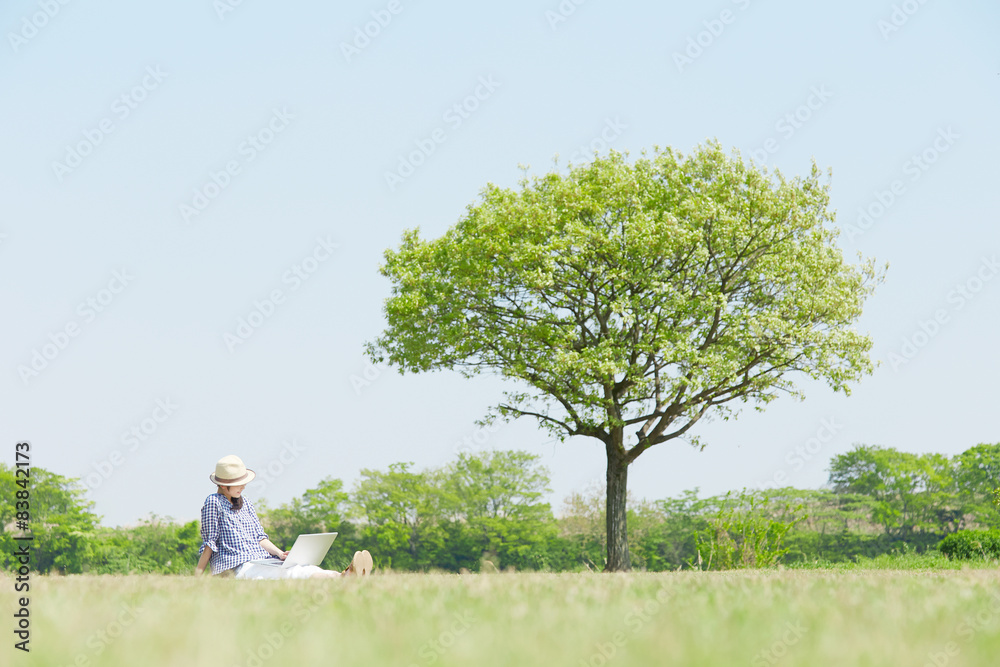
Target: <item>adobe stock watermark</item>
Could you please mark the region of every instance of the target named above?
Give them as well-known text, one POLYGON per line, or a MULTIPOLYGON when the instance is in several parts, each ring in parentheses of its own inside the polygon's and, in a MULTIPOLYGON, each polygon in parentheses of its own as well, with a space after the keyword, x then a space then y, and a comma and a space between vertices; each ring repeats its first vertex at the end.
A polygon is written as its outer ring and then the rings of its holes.
POLYGON ((295 292, 319 270, 333 255, 340 246, 331 240, 331 235, 317 237, 313 249, 302 259, 294 263, 281 275, 280 284, 289 286, 286 289, 276 287, 271 290, 261 299, 255 300, 248 314, 239 318, 233 334, 227 331, 223 335, 223 341, 230 353, 234 352, 237 348, 251 338, 256 331, 275 314, 279 306, 287 302, 288 295, 295 292))
MULTIPOLYGON (((997 616, 1000 611, 1000 592, 994 591, 990 593, 992 599, 988 608, 982 609, 973 616, 967 614, 952 632, 960 638, 967 644, 971 642, 979 632, 987 631, 991 634, 996 634, 997 616)), ((944 645, 941 651, 932 651, 927 654, 928 661, 924 663, 924 667, 947 667, 961 652, 961 647, 957 640, 951 640, 944 645)))
POLYGON ((844 424, 838 422, 835 417, 822 418, 820 424, 813 436, 796 446, 787 453, 783 460, 787 468, 780 469, 774 472, 770 480, 758 482, 756 487, 760 490, 775 489, 787 486, 789 482, 789 471, 794 472, 800 471, 806 464, 817 456, 827 444, 835 440, 836 436, 845 428, 844 424))
POLYGON ((787 656, 791 648, 799 643, 809 629, 800 622, 792 623, 787 621, 784 631, 779 638, 768 647, 756 654, 752 661, 752 667, 765 667, 779 663, 787 656))
POLYGON ((62 7, 69 4, 70 0, 39 0, 37 4, 40 11, 35 12, 28 16, 22 17, 20 30, 16 33, 8 31, 8 39, 12 49, 15 53, 23 46, 38 35, 61 11, 62 7))
POLYGON ((278 135, 284 132, 296 117, 285 108, 272 110, 272 115, 261 128, 250 134, 236 147, 237 155, 227 161, 218 171, 210 170, 208 179, 200 186, 194 189, 192 197, 189 202, 184 202, 179 205, 179 213, 184 223, 190 223, 193 218, 201 215, 215 199, 230 186, 234 177, 240 174, 244 166, 252 162, 271 145, 278 135))
MULTIPOLYGON (((702 56, 721 36, 729 25, 734 24, 740 14, 728 9, 723 9, 716 18, 709 19, 702 22, 704 29, 688 37, 686 47, 681 51, 673 51, 673 59, 679 73, 683 73, 684 69, 702 56)), ((737 5, 742 12, 752 5, 752 0, 731 0, 733 4, 737 5)))
POLYGON ((135 623, 139 616, 146 611, 143 607, 121 602, 119 613, 103 627, 90 634, 86 639, 85 644, 89 651, 80 651, 75 657, 71 664, 75 667, 95 667, 103 662, 98 659, 112 644, 124 634, 127 629, 135 623))
POLYGON ((877 26, 884 41, 888 41, 891 34, 899 31, 929 0, 904 0, 901 3, 892 5, 892 11, 887 19, 879 19, 877 26))
POLYGON ((86 325, 91 323, 108 308, 134 279, 129 273, 127 268, 113 271, 112 276, 105 286, 79 303, 75 311, 82 320, 70 319, 60 328, 48 334, 47 341, 40 346, 32 349, 28 363, 18 365, 16 371, 24 384, 26 386, 43 371, 68 347, 72 340, 81 334, 86 325))
POLYGON ((623 123, 617 115, 614 119, 606 118, 604 126, 586 146, 581 146, 570 156, 569 161, 572 163, 588 161, 596 153, 602 153, 608 150, 612 144, 618 139, 629 126, 623 123))
POLYGON ((227 14, 231 13, 243 4, 244 0, 213 0, 213 7, 219 20, 224 21, 227 14))
POLYGON ((253 468, 257 476, 254 482, 254 493, 260 495, 265 489, 285 472, 286 468, 294 463, 307 451, 305 447, 299 445, 294 437, 289 440, 285 440, 281 443, 282 447, 280 453, 263 464, 258 464, 253 468))
POLYGON ((274 629, 278 631, 270 631, 262 635, 260 641, 254 646, 245 647, 245 660, 241 663, 237 663, 235 667, 262 667, 266 662, 279 653, 284 643, 306 624, 313 615, 326 604, 329 595, 324 588, 313 587, 309 596, 306 600, 298 601, 291 605, 291 620, 283 622, 274 629))
POLYGON ((824 85, 810 87, 810 92, 801 105, 786 113, 775 122, 774 129, 780 134, 780 138, 771 137, 765 140, 761 148, 750 150, 750 156, 760 164, 766 163, 768 157, 777 153, 781 146, 781 140, 788 141, 833 97, 833 93, 824 85))
POLYGON ((972 276, 954 286, 946 295, 946 302, 951 308, 940 307, 936 309, 930 318, 921 320, 916 331, 903 337, 898 352, 890 352, 886 359, 895 373, 902 367, 910 363, 922 349, 928 345, 952 319, 953 314, 963 309, 982 292, 985 287, 1000 271, 1000 262, 994 254, 990 257, 983 257, 980 264, 972 276))
POLYGON ((477 450, 483 450, 497 432, 501 429, 502 425, 495 422, 491 422, 486 424, 481 424, 469 435, 464 436, 455 443, 453 450, 456 455, 464 453, 470 454, 477 450))
POLYGON ((565 23, 576 11, 578 7, 582 6, 588 0, 561 0, 556 8, 545 11, 545 17, 552 31, 555 31, 561 23, 565 23))
POLYGON ((90 463, 94 471, 85 475, 81 481, 86 490, 95 490, 103 485, 114 473, 117 469, 126 463, 128 453, 134 453, 151 438, 179 407, 169 398, 155 399, 155 406, 147 416, 131 426, 120 434, 120 443, 127 448, 125 451, 117 449, 110 452, 108 456, 103 459, 90 463))
POLYGON ((354 373, 349 376, 349 381, 356 396, 360 396, 363 390, 368 387, 380 377, 383 371, 387 370, 389 366, 387 362, 377 364, 368 361, 360 374, 354 373))
POLYGON ((414 140, 415 149, 408 153, 399 155, 396 169, 392 171, 384 171, 384 177, 387 185, 392 193, 410 177, 435 153, 439 145, 447 140, 449 130, 453 132, 459 128, 481 107, 482 103, 488 100, 502 84, 490 76, 479 76, 477 85, 464 97, 444 111, 441 118, 446 127, 437 127, 424 138, 414 140))
MULTIPOLYGON (((859 207, 856 223, 846 225, 843 229, 850 241, 862 235, 874 226, 907 191, 907 183, 902 179, 894 179, 886 189, 874 191, 874 200, 864 206, 859 207)), ((952 148, 960 137, 950 126, 937 128, 937 134, 930 144, 920 152, 912 154, 902 165, 902 174, 909 177, 909 183, 915 183, 946 153, 952 148)))
POLYGON ((579 659, 577 667, 604 667, 610 663, 627 644, 629 640, 639 635, 643 629, 653 622, 655 616, 663 610, 674 595, 673 591, 664 584, 657 591, 655 597, 646 601, 643 605, 628 612, 622 620, 628 631, 620 630, 612 634, 608 641, 595 643, 593 653, 586 659, 579 659))
POLYGON ((110 106, 111 115, 103 118, 92 127, 85 128, 82 132, 82 139, 66 146, 63 162, 55 159, 52 163, 53 172, 59 182, 83 164, 85 158, 93 154, 97 147, 102 144, 106 137, 115 131, 119 123, 125 120, 149 98, 150 93, 159 88, 162 83, 169 75, 158 66, 148 66, 140 81, 115 99, 110 106))
POLYGON ((351 62, 352 58, 361 54, 393 21, 405 8, 400 0, 390 0, 384 8, 377 9, 370 12, 371 20, 366 22, 362 25, 355 26, 353 38, 350 42, 342 41, 339 46, 342 53, 347 63, 351 62))
POLYGON ((448 628, 444 629, 434 638, 426 642, 419 647, 417 654, 420 659, 419 663, 410 663, 409 667, 419 667, 419 665, 429 665, 437 663, 444 654, 453 647, 459 637, 465 634, 475 621, 474 615, 470 610, 460 614, 456 611, 453 615, 453 620, 448 628))

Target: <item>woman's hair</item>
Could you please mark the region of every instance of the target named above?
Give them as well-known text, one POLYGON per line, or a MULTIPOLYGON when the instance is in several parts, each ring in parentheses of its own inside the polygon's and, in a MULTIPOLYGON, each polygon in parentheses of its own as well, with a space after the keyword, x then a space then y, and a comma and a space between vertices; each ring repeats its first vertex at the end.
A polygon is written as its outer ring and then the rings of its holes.
MULTIPOLYGON (((242 496, 234 498, 226 496, 230 501, 232 505, 233 510, 237 511, 241 509, 243 505, 243 500, 242 496)), ((218 484, 218 492, 223 495, 222 492, 223 486, 218 484)), ((228 486, 224 488, 228 488, 228 486)))

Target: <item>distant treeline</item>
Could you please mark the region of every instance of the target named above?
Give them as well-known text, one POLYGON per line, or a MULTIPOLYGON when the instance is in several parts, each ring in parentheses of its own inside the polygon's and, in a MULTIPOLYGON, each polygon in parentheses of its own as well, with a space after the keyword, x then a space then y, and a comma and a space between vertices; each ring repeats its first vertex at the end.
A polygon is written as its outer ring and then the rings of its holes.
MULTIPOLYGON (((860 446, 830 461, 829 488, 818 490, 788 488, 737 492, 702 499, 692 490, 672 499, 629 502, 628 526, 633 568, 650 570, 749 567, 804 561, 836 562, 898 550, 933 549, 944 536, 966 528, 1000 528, 994 490, 1000 487, 1000 444, 980 444, 952 458, 939 454, 916 455, 884 447, 860 446)), ((567 498, 557 516, 543 498, 549 491, 549 473, 536 455, 521 451, 485 451, 459 454, 456 460, 441 468, 414 472, 410 463, 394 463, 385 471, 364 470, 351 491, 344 490, 342 480, 327 478, 291 502, 274 508, 255 502, 271 541, 288 548, 299 533, 336 531, 340 534, 323 566, 342 569, 356 549, 370 549, 378 567, 414 571, 474 571, 501 569, 567 571, 603 569, 605 549, 604 491, 599 487, 567 498)), ((131 528, 101 528, 80 482, 36 467, 31 473, 32 570, 44 573, 192 573, 200 545, 198 522, 180 524, 154 516, 131 528)), ((0 568, 12 571, 16 509, 13 494, 5 494, 0 503, 0 568)), ((13 469, 0 463, 0 488, 14 489, 13 469)))

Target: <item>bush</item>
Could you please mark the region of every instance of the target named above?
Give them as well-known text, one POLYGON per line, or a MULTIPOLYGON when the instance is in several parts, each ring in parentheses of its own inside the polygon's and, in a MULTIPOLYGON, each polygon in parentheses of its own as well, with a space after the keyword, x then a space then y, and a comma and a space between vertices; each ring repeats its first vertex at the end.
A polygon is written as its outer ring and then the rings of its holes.
POLYGON ((689 563, 693 568, 723 570, 746 568, 764 568, 777 565, 788 550, 783 544, 784 537, 803 517, 798 514, 802 509, 802 505, 792 506, 790 502, 774 503, 764 492, 743 490, 740 494, 734 497, 727 493, 715 516, 709 519, 709 526, 696 533, 697 561, 689 563))
POLYGON ((913 533, 902 539, 881 533, 861 533, 844 530, 833 533, 822 533, 814 531, 795 529, 787 535, 784 542, 789 551, 783 558, 783 563, 788 566, 793 563, 817 561, 832 563, 853 561, 860 557, 875 558, 885 554, 910 551, 921 553, 936 550, 942 536, 922 533, 913 533))
POLYGON ((83 571, 98 574, 134 574, 153 573, 168 574, 191 573, 197 561, 201 540, 197 521, 180 524, 152 515, 135 526, 112 528, 99 527, 89 534, 87 554, 82 567, 83 571))
POLYGON ((1000 558, 1000 530, 962 530, 947 536, 939 543, 939 551, 952 559, 1000 558))

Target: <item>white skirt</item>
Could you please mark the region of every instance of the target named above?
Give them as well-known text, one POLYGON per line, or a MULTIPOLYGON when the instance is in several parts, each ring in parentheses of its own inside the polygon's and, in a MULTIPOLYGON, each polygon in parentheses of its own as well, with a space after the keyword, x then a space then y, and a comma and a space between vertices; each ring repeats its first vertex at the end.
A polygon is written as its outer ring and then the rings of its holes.
POLYGON ((325 571, 318 566, 310 565, 296 565, 286 568, 278 564, 263 562, 248 561, 237 568, 235 576, 238 579, 306 579, 311 577, 316 573, 325 571))

